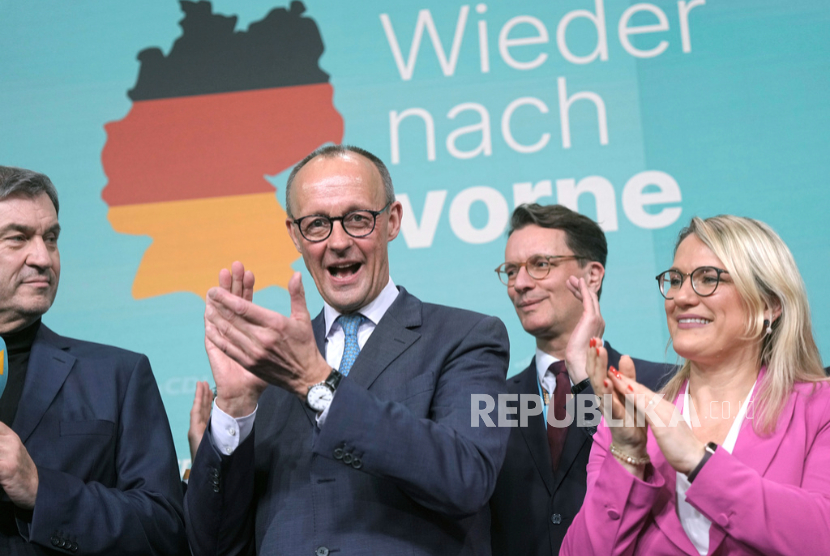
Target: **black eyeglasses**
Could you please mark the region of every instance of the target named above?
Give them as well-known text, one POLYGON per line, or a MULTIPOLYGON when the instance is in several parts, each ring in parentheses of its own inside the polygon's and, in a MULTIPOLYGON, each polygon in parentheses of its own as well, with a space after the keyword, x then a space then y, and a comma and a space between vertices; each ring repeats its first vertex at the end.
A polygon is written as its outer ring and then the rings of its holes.
POLYGON ((721 280, 721 274, 730 274, 727 270, 709 266, 695 268, 691 273, 685 274, 677 270, 668 270, 656 276, 660 292, 665 299, 673 299, 676 294, 681 288, 686 276, 690 277, 693 290, 699 297, 707 297, 712 295, 716 290, 721 280))
POLYGON ((345 232, 352 237, 361 238, 370 235, 374 230, 377 216, 387 210, 393 202, 389 202, 381 209, 377 211, 367 210, 358 210, 352 211, 340 217, 331 217, 323 215, 309 215, 293 220, 293 224, 297 225, 301 234, 308 242, 320 242, 325 240, 331 235, 334 221, 340 221, 345 232))
POLYGON ((516 278, 521 267, 525 267, 527 272, 530 277, 538 280, 545 278, 553 267, 557 266, 558 263, 568 260, 579 260, 584 257, 570 255, 566 256, 533 255, 525 263, 511 263, 505 262, 495 269, 502 283, 509 286, 515 283, 516 278))

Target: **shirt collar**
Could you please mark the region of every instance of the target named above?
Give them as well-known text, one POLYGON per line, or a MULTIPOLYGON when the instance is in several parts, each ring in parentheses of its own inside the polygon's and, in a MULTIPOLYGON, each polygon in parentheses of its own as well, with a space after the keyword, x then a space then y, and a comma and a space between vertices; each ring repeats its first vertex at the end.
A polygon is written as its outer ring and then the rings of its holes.
POLYGON ((536 350, 536 369, 540 382, 542 382, 550 366, 551 365, 560 360, 555 357, 543 351, 537 347, 536 350))
MULTIPOLYGON (((376 326, 398 296, 399 292, 396 287, 390 276, 388 283, 381 291, 376 298, 366 305, 359 309, 360 314, 366 317, 376 326)), ((326 329, 326 338, 330 335, 333 326, 338 318, 341 314, 324 301, 324 314, 326 329)))

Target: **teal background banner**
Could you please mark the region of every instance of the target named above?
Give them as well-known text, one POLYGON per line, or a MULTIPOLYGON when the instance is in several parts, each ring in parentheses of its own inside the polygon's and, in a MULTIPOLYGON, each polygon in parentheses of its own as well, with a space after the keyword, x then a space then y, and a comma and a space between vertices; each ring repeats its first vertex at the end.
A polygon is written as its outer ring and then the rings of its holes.
POLYGON ((566 204, 599 221, 608 235, 609 255, 602 301, 607 336, 618 349, 645 359, 675 361, 654 276, 671 265, 674 238, 691 217, 733 213, 768 222, 790 246, 807 285, 817 340, 826 359, 830 345, 830 291, 828 287, 830 176, 830 4, 816 0, 708 0, 632 2, 617 0, 494 1, 482 2, 363 0, 359 2, 251 0, 109 2, 101 0, 0 0, 0 164, 25 167, 49 174, 61 194, 62 281, 56 303, 43 321, 60 333, 148 354, 168 411, 182 467, 189 458, 185 433, 196 380, 212 380, 203 345, 203 296, 221 267, 241 258, 259 276, 255 302, 287 314, 290 302, 285 287, 292 270, 303 270, 310 312, 316 314, 323 304, 284 232, 283 187, 291 166, 320 143, 341 141, 367 148, 388 163, 404 213, 403 231, 390 248, 392 279, 425 300, 473 309, 502 317, 511 335, 511 375, 526 366, 534 352, 493 269, 503 261, 506 225, 515 204, 530 201, 566 204))

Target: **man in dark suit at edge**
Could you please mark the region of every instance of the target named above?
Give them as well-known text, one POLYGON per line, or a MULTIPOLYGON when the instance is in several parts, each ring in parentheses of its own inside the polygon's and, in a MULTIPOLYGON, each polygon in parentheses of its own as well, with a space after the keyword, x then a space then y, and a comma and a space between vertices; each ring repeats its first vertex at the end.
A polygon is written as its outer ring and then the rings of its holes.
POLYGON ((220 274, 220 286, 208 293, 206 312, 206 344, 218 392, 209 426, 194 461, 184 505, 193 554, 390 555, 490 554, 488 502, 504 455, 509 430, 471 426, 471 395, 480 394, 496 397, 504 391, 509 346, 505 328, 497 318, 422 302, 390 280, 387 245, 399 232, 403 207, 395 199, 388 170, 376 156, 356 147, 331 146, 319 149, 295 166, 286 186, 287 229, 326 304, 313 322, 308 313, 299 272, 290 280, 291 314, 289 318, 251 303, 254 276, 237 263, 220 274))
MULTIPOLYGON (((603 337, 604 325, 599 306, 607 252, 606 238, 600 227, 590 219, 561 205, 528 204, 517 207, 512 216, 504 262, 497 270, 525 331, 536 338, 536 354, 527 369, 507 380, 509 393, 538 395, 560 422, 564 419, 566 394, 593 395, 585 369, 587 347, 592 337, 603 337)), ((576 417, 568 427, 557 428, 546 424, 543 413, 529 418, 526 427, 513 427, 508 444, 508 452, 490 503, 492 518, 492 553, 497 556, 529 556, 556 555, 569 525, 582 505, 586 490, 586 468, 596 427, 579 427, 576 417)), ((638 381, 654 390, 673 367, 634 359, 638 381)), ((609 365, 618 368, 621 355, 605 341, 609 365)))
POLYGON ((54 301, 60 277, 58 194, 47 176, 24 169, 0 166, 0 332, 6 344, 9 372, 0 402, 0 552, 4 556, 60 554, 123 555, 178 555, 186 552, 181 493, 175 451, 167 418, 147 357, 112 347, 62 337, 40 322, 54 301))

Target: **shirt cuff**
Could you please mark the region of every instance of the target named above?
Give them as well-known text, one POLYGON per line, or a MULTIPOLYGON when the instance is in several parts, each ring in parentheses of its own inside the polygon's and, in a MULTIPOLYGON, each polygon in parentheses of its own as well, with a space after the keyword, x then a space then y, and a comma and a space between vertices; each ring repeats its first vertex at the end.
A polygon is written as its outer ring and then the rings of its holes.
POLYGON ((249 436, 252 431, 258 406, 254 410, 251 414, 240 418, 234 418, 223 411, 214 403, 210 423, 210 433, 215 447, 224 455, 231 455, 239 445, 249 436))
POLYGON ((334 402, 334 398, 336 395, 336 390, 332 396, 332 400, 328 407, 321 413, 317 414, 316 419, 317 425, 320 429, 324 424, 331 406, 334 402))

